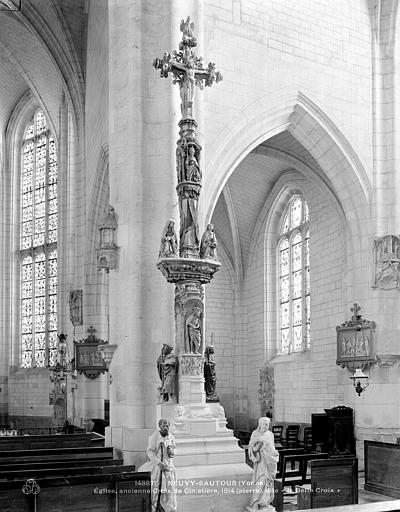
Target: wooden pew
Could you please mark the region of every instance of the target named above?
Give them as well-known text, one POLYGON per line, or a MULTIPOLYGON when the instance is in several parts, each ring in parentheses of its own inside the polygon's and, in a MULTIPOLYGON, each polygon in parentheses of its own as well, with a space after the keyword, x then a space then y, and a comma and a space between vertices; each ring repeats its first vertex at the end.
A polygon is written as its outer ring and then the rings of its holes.
POLYGON ((93 446, 104 446, 104 437, 94 433, 89 433, 87 434, 68 434, 46 435, 32 435, 22 436, 0 437, 0 451, 11 450, 47 449, 60 448, 67 448, 93 446))
POLYGON ((73 476, 66 478, 39 478, 31 485, 24 489, 35 489, 38 494, 25 494, 20 490, 26 484, 26 480, 15 480, 7 482, 0 482, 0 509, 9 512, 55 512, 94 512, 151 512, 151 489, 149 472, 127 472, 125 473, 107 473, 95 475, 79 476, 73 476))
POLYGON ((82 465, 75 467, 71 467, 65 466, 60 468, 32 469, 28 470, 24 468, 14 471, 0 472, 0 481, 9 480, 26 480, 30 478, 39 479, 53 477, 66 477, 80 475, 92 475, 104 473, 111 474, 118 473, 135 472, 135 466, 131 465, 119 465, 109 465, 105 466, 101 465, 91 466, 82 465))
POLYGON ((6 466, 10 464, 21 463, 25 463, 74 460, 107 459, 113 459, 113 447, 85 447, 83 448, 67 448, 23 450, 7 451, 0 451, 0 466, 6 466))
POLYGON ((311 477, 308 473, 308 463, 317 459, 327 459, 329 455, 326 453, 306 453, 297 454, 284 454, 282 460, 281 470, 274 481, 274 506, 277 512, 281 512, 283 509, 283 503, 285 492, 285 487, 290 486, 294 493, 295 486, 301 486, 311 482, 311 477))
POLYGON ((382 494, 396 498, 400 498, 400 474, 399 470, 400 464, 400 445, 396 444, 374 441, 370 441, 364 440, 364 446, 365 468, 365 484, 364 488, 369 491, 382 494))
POLYGON ((81 460, 73 460, 44 462, 22 463, 9 464, 0 466, 0 475, 6 473, 13 471, 21 471, 22 469, 31 470, 54 469, 67 467, 71 468, 84 466, 87 467, 112 466, 123 465, 123 459, 93 459, 89 460, 83 459, 81 460))
POLYGON ((99 512, 150 512, 151 490, 150 473, 145 472, 137 473, 134 466, 124 466, 123 461, 113 459, 113 447, 87 446, 38 449, 14 450, 0 450, 0 511, 15 512, 87 512, 95 510, 99 512))
POLYGON ((297 509, 306 509, 332 507, 332 506, 341 507, 358 503, 358 459, 354 457, 345 457, 343 458, 332 458, 324 460, 315 460, 310 462, 311 472, 311 484, 310 489, 299 489, 297 496, 297 509))

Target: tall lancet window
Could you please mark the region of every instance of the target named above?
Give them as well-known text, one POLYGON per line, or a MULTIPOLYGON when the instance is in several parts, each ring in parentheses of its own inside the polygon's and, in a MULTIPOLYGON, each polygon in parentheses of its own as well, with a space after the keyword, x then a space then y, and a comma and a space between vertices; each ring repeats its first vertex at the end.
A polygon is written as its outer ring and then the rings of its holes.
POLYGON ((20 202, 20 310, 21 366, 25 368, 46 366, 47 362, 55 364, 57 340, 57 232, 58 228, 57 207, 57 155, 55 143, 43 112, 38 110, 25 130, 22 151, 20 202))
POLYGON ((291 198, 282 218, 278 248, 279 297, 279 352, 285 354, 302 351, 310 347, 310 266, 309 243, 309 213, 306 201, 301 197, 297 195, 291 198))

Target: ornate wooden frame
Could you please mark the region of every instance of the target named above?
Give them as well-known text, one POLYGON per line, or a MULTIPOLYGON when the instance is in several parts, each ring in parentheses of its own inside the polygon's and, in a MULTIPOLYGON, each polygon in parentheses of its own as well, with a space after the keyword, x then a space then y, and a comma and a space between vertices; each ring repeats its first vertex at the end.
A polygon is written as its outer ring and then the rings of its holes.
POLYGON ((92 327, 88 328, 89 336, 81 341, 74 341, 75 363, 75 369, 80 373, 91 379, 97 378, 101 373, 105 373, 108 369, 98 349, 99 346, 108 344, 108 341, 102 340, 95 336, 95 329, 92 327))
POLYGON ((350 320, 336 327, 337 335, 337 357, 336 364, 353 371, 358 368, 364 369, 371 366, 376 362, 375 345, 375 333, 376 325, 374 321, 369 321, 362 318, 358 313, 361 308, 355 303, 351 310, 355 312, 350 320))

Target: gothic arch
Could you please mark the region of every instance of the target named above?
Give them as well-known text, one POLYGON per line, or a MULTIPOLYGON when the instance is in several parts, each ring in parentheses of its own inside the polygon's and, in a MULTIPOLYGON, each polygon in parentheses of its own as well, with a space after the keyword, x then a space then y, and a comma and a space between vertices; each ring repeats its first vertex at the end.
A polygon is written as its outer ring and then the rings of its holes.
POLYGON ((96 174, 93 181, 94 185, 92 191, 90 203, 90 209, 88 217, 88 234, 90 242, 88 245, 88 262, 90 262, 92 256, 95 252, 95 246, 98 235, 98 229, 99 223, 107 205, 109 190, 109 149, 108 145, 103 145, 100 150, 96 170, 96 174))
POLYGON ((210 219, 219 196, 225 184, 240 162, 253 150, 263 142, 284 131, 291 133, 302 146, 309 151, 321 168, 325 177, 330 183, 349 221, 356 223, 356 233, 361 227, 358 222, 369 217, 369 205, 372 189, 370 181, 361 161, 348 141, 327 115, 302 93, 288 88, 272 92, 252 104, 238 117, 225 127, 220 136, 218 148, 210 158, 206 168, 213 170, 210 174, 210 192, 205 219, 210 219))

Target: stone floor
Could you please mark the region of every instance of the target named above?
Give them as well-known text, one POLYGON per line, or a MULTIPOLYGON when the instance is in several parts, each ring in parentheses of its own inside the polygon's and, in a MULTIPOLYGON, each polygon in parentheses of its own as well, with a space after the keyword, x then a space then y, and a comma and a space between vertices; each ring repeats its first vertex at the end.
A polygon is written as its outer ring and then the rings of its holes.
MULTIPOLYGON (((396 499, 388 496, 383 495, 364 490, 364 477, 359 477, 359 497, 358 504, 365 504, 386 501, 392 501, 396 499)), ((297 510, 297 497, 294 495, 285 497, 284 504, 284 512, 289 511, 293 511, 297 510)))

